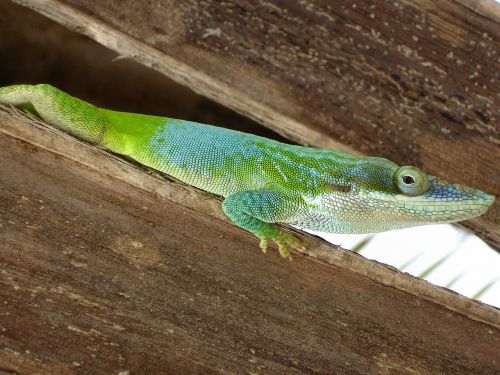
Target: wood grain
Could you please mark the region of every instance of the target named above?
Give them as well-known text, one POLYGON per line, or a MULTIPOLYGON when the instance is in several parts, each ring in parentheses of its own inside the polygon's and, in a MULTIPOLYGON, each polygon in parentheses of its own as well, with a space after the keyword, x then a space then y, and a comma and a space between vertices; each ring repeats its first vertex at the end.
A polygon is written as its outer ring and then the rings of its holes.
MULTIPOLYGON (((353 152, 387 157, 401 164, 417 164, 429 173, 482 189, 496 196, 500 196, 499 98, 498 94, 500 66, 498 56, 500 33, 498 22, 499 6, 491 0, 480 3, 465 0, 413 1, 400 0, 381 2, 374 0, 361 2, 316 0, 296 3, 278 1, 162 1, 144 2, 108 0, 102 1, 59 0, 16 0, 115 50, 122 56, 135 59, 300 143, 341 149, 353 152)), ((487 215, 465 224, 496 247, 500 245, 500 210, 497 202, 487 215)))
POLYGON ((228 223, 220 211, 220 201, 213 196, 136 166, 0 106, 0 315, 0 371, 11 373, 74 374, 103 373, 247 373, 268 374, 313 373, 317 374, 418 373, 494 374, 499 368, 497 349, 500 344, 500 311, 338 248, 333 247, 312 236, 303 237, 309 244, 309 257, 296 253, 292 263, 281 259, 276 251, 263 256, 254 237, 228 223))

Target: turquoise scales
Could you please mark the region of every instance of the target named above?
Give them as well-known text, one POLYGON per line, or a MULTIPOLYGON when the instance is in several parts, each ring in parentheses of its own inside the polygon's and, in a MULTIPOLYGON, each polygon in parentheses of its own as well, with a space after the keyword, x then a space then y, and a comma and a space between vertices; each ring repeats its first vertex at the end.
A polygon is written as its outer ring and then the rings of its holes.
POLYGON ((68 95, 48 85, 18 85, 0 88, 0 102, 24 107, 51 124, 82 139, 135 159, 143 164, 168 174, 188 184, 224 197, 223 210, 233 222, 257 235, 261 240, 261 249, 266 250, 268 239, 277 242, 281 255, 289 256, 288 247, 302 247, 296 238, 272 224, 278 222, 288 223, 307 229, 339 233, 369 233, 433 223, 445 223, 463 220, 483 214, 494 201, 493 197, 479 190, 446 182, 425 174, 415 167, 401 167, 386 159, 371 157, 358 157, 333 150, 312 148, 290 145, 250 134, 197 123, 160 117, 111 111, 99 108, 68 95))

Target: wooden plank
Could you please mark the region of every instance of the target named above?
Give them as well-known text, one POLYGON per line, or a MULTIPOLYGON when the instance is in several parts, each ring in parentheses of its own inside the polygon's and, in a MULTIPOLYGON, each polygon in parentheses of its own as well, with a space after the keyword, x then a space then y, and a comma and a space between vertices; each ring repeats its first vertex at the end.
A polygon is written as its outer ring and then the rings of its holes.
MULTIPOLYGON (((496 196, 500 196, 498 94, 500 65, 498 61, 498 48, 500 44, 499 7, 491 0, 479 3, 465 0, 415 1, 400 0, 383 2, 373 0, 356 3, 349 1, 309 1, 300 3, 279 1, 227 2, 186 0, 181 2, 162 0, 152 2, 59 0, 16 0, 79 32, 86 34, 125 57, 136 59, 197 91, 262 123, 298 142, 387 157, 401 164, 414 164, 433 174, 482 189, 496 196)), ((500 246, 500 208, 496 203, 488 214, 465 224, 494 246, 500 246)))
POLYGON ((90 373, 310 373, 420 373, 493 374, 499 369, 500 311, 327 244, 309 235, 303 238, 310 245, 308 257, 295 253, 294 262, 283 261, 275 251, 263 256, 254 237, 230 224, 220 211, 220 201, 213 196, 136 166, 0 106, 0 315, 0 372, 69 374, 90 373))

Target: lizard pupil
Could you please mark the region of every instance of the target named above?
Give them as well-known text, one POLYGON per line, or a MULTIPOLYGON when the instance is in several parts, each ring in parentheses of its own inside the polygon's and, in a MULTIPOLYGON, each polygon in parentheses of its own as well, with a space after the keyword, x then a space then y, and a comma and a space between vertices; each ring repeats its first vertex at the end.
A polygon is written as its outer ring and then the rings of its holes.
POLYGON ((403 182, 406 184, 413 184, 415 181, 413 177, 409 176, 404 176, 403 178, 403 182))

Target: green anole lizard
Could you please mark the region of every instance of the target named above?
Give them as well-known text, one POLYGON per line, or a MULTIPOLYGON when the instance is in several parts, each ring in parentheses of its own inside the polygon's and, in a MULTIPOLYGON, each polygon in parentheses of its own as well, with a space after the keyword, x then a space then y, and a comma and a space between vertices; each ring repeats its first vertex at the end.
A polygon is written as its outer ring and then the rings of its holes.
POLYGON ((47 84, 35 85, 17 85, 0 88, 0 103, 22 107, 37 115, 50 124, 80 139, 132 158, 141 163, 203 190, 223 196, 222 210, 237 225, 253 233, 261 240, 260 246, 264 252, 270 240, 277 242, 281 256, 290 257, 289 248, 302 248, 302 242, 273 224, 279 222, 291 224, 304 229, 336 233, 370 233, 434 223, 449 223, 463 220, 484 214, 495 198, 479 190, 447 182, 426 174, 416 167, 398 165, 384 158, 370 157, 358 157, 339 151, 290 145, 254 135, 198 123, 162 117, 113 111, 100 108, 69 95, 47 84))

